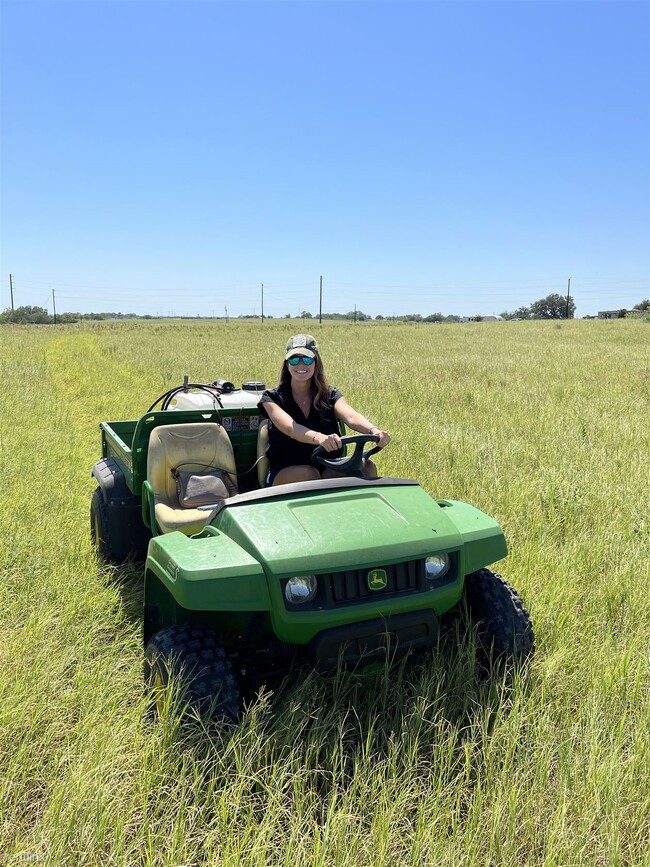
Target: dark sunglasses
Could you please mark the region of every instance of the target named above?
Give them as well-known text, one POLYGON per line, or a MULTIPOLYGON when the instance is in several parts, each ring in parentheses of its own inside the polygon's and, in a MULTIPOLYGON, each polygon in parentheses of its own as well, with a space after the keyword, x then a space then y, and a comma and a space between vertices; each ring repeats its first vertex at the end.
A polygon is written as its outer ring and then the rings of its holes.
POLYGON ((289 365, 296 367, 301 361, 306 366, 311 366, 314 361, 314 357, 298 356, 297 355, 289 358, 288 361, 289 365))

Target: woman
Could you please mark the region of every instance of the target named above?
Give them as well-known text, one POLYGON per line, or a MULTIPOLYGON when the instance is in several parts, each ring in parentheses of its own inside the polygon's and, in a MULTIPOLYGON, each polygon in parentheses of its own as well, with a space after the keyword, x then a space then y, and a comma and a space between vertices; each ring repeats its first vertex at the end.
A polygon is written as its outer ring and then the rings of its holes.
MULTIPOLYGON (((262 415, 269 419, 269 446, 267 451, 270 467, 267 484, 276 485, 320 479, 322 474, 310 461, 315 446, 322 446, 331 458, 338 457, 341 449, 338 420, 357 432, 379 437, 378 446, 383 449, 390 441, 389 435, 374 425, 349 405, 338 390, 330 386, 325 375, 315 338, 311 335, 292 336, 288 342, 278 387, 265 391, 258 406, 262 415)), ((368 460, 363 471, 369 477, 377 477, 376 466, 368 460)), ((322 477, 334 477, 340 474, 331 470, 323 470, 322 477)))

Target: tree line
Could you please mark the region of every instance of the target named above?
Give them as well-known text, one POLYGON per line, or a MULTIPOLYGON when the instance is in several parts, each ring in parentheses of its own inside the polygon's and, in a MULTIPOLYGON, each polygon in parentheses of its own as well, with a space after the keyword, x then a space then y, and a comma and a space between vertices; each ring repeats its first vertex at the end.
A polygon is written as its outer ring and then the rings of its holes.
MULTIPOLYGON (((141 319, 148 320, 166 317, 108 312, 96 313, 61 313, 54 317, 45 308, 32 306, 22 306, 12 310, 6 310, 0 314, 0 324, 68 324, 83 320, 99 321, 104 320, 124 320, 141 319)), ((574 318, 575 304, 571 296, 567 297, 556 294, 551 294, 527 307, 521 307, 514 311, 505 311, 499 315, 506 320, 555 319, 574 318)), ((400 315, 384 316, 380 314, 374 317, 375 321, 384 321, 436 323, 450 323, 463 321, 460 316, 435 313, 425 316, 418 313, 400 315)), ((356 322, 371 321, 373 317, 359 309, 345 313, 323 313, 322 318, 328 320, 344 320, 356 322)), ((650 313, 650 300, 644 299, 631 309, 650 313)), ((300 315, 301 319, 314 319, 319 317, 308 311, 302 311, 300 315)), ((240 319, 260 319, 260 315, 240 315, 240 319)), ((183 319, 209 318, 211 317, 175 317, 183 319)), ((622 319, 627 311, 623 309, 619 312, 622 319)), ((288 313, 282 318, 289 319, 294 318, 288 313)), ((482 317, 478 315, 471 318, 479 321, 482 317)), ((273 319, 272 315, 264 318, 273 319)))

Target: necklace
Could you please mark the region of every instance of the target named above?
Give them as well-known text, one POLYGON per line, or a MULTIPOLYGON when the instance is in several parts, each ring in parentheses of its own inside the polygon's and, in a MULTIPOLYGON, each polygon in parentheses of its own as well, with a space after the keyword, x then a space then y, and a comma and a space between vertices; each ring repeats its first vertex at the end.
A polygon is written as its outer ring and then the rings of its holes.
POLYGON ((302 396, 298 396, 294 395, 294 399, 298 404, 302 408, 307 408, 311 403, 311 395, 302 396))

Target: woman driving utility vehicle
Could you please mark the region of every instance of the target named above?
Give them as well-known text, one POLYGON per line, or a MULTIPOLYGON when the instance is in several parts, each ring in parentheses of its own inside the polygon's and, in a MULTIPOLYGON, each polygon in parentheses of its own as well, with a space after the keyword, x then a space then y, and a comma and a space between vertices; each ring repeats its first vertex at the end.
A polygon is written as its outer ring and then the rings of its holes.
MULTIPOLYGON (((258 406, 261 414, 269 420, 269 444, 267 452, 270 468, 267 480, 268 485, 286 484, 341 475, 332 469, 323 469, 322 473, 310 461, 315 446, 320 446, 328 453, 327 458, 336 458, 340 453, 342 444, 338 424, 339 420, 354 431, 378 437, 378 448, 384 448, 390 441, 390 436, 351 407, 338 389, 329 385, 315 339, 312 335, 302 334, 289 338, 278 387, 264 391, 258 406)), ((377 476, 376 466, 368 459, 363 468, 364 475, 373 478, 377 476)))

